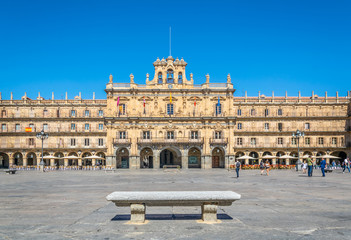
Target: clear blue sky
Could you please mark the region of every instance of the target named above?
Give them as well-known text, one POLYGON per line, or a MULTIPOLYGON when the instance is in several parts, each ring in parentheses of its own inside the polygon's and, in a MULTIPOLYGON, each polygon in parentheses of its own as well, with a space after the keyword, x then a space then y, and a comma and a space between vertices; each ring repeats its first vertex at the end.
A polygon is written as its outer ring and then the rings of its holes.
POLYGON ((187 78, 192 71, 196 84, 205 82, 205 74, 210 73, 210 82, 226 82, 226 74, 230 73, 238 96, 243 96, 245 90, 251 96, 258 96, 258 91, 269 96, 273 90, 276 96, 283 96, 286 90, 290 96, 296 96, 299 89, 303 95, 310 96, 313 89, 317 95, 323 95, 326 90, 330 96, 334 96, 337 90, 343 97, 351 87, 351 1, 334 0, 326 1, 295 0, 189 1, 74 1, 54 0, 32 1, 2 0, 0 4, 0 90, 4 98, 9 99, 11 90, 17 100, 27 92, 28 97, 35 98, 38 92, 47 99, 51 98, 51 92, 55 91, 55 99, 62 99, 67 90, 69 98, 74 98, 81 90, 83 98, 92 98, 92 92, 96 92, 97 98, 105 98, 104 88, 111 72, 116 82, 128 82, 130 73, 134 74, 136 82, 144 84, 146 72, 153 76, 153 63, 157 57, 167 57, 169 52, 169 26, 172 26, 172 57, 183 57, 188 64, 187 78))

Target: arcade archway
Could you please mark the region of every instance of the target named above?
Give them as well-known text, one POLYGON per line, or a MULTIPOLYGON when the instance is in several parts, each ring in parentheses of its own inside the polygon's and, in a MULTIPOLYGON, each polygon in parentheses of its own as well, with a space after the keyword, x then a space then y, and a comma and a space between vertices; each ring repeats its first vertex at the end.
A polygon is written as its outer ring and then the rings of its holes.
POLYGON ((116 162, 117 168, 128 169, 129 167, 129 152, 127 148, 122 148, 118 150, 117 149, 116 158, 116 162))
POLYGON ((200 150, 194 147, 193 147, 189 149, 188 154, 188 168, 201 168, 201 154, 200 150))
POLYGON ((0 153, 0 168, 9 168, 9 156, 5 153, 0 153))
POLYGON ((153 168, 153 152, 151 148, 147 147, 145 148, 143 148, 140 153, 140 168, 153 168))
POLYGON ((213 149, 212 154, 212 168, 224 168, 225 166, 225 154, 223 149, 219 147, 217 147, 213 149))
POLYGON ((178 165, 181 167, 182 167, 180 151, 178 154, 176 150, 169 148, 166 149, 162 150, 160 154, 160 168, 163 168, 164 165, 178 165))

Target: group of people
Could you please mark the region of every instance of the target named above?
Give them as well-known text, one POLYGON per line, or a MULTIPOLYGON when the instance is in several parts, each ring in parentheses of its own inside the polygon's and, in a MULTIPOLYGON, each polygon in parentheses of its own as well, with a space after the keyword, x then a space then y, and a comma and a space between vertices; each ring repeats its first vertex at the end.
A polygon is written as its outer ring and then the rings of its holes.
MULTIPOLYGON (((302 165, 302 169, 303 173, 309 172, 308 173, 308 177, 312 177, 313 169, 313 162, 312 158, 308 155, 307 161, 306 159, 302 165)), ((261 160, 260 165, 261 174, 262 176, 266 170, 266 175, 269 176, 269 172, 271 168, 270 162, 267 159, 265 162, 261 160)), ((350 167, 351 163, 349 158, 346 158, 343 162, 342 164, 343 168, 343 174, 347 168, 350 174, 350 167)), ((322 173, 322 177, 325 177, 325 170, 327 166, 326 160, 324 157, 320 163, 320 168, 322 173)), ((239 172, 241 168, 241 162, 237 160, 236 159, 235 166, 237 178, 239 178, 239 172)))
MULTIPOLYGON (((263 161, 260 162, 261 175, 263 175, 264 171, 266 171, 266 175, 269 176, 269 172, 271 168, 270 162, 267 159, 265 162, 263 161)), ((235 165, 236 173, 238 179, 239 177, 239 172, 241 168, 241 164, 240 161, 236 160, 235 165)))

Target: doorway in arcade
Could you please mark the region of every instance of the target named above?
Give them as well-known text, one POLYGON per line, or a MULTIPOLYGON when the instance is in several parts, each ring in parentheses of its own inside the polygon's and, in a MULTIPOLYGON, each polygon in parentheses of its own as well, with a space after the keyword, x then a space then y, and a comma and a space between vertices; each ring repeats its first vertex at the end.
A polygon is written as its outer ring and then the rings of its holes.
POLYGON ((177 154, 177 152, 171 149, 164 149, 160 154, 160 168, 163 168, 164 165, 179 165, 181 168, 182 166, 181 162, 181 158, 180 154, 177 154))

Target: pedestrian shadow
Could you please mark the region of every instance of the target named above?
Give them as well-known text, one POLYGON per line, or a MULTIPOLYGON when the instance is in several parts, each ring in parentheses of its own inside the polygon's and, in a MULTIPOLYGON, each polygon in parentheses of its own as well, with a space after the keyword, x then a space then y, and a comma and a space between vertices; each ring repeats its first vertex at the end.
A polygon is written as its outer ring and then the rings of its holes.
MULTIPOLYGON (((145 217, 146 220, 201 220, 201 214, 146 214, 145 217)), ((120 214, 122 215, 116 215, 113 219, 112 217, 111 221, 129 221, 131 217, 131 215, 129 214, 120 214)), ((232 220, 234 219, 230 216, 226 214, 217 214, 217 219, 222 220, 232 220)))

